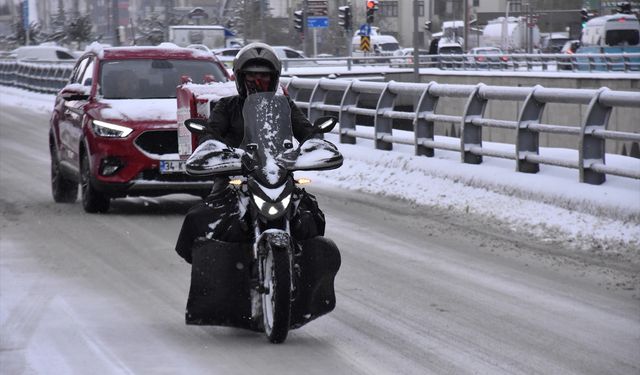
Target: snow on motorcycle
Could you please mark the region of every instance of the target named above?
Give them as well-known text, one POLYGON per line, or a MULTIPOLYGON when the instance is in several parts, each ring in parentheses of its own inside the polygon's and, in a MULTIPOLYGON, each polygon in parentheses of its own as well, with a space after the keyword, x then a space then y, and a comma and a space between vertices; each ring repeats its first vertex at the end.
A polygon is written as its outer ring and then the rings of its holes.
MULTIPOLYGON (((244 128, 244 140, 239 148, 232 148, 217 140, 207 140, 196 149, 186 162, 187 173, 199 176, 225 176, 230 178, 226 198, 215 201, 209 209, 214 210, 225 204, 230 205, 212 222, 203 222, 204 215, 192 215, 189 222, 185 219, 181 236, 190 231, 190 226, 207 225, 211 230, 207 235, 197 237, 191 250, 192 276, 186 315, 186 324, 232 326, 264 332, 271 343, 280 343, 286 340, 289 330, 298 328, 335 308, 334 280, 340 265, 340 255, 335 243, 324 236, 324 216, 318 208, 314 197, 298 186, 305 180, 294 178, 294 171, 335 169, 342 165, 343 159, 336 146, 325 140, 313 137, 305 140, 296 146, 290 119, 290 107, 287 97, 271 92, 248 95, 243 106, 244 128), (224 240, 224 233, 245 229, 247 241, 229 242, 224 240)), ((322 117, 314 122, 314 134, 330 132, 338 121, 333 117, 322 117)), ((185 125, 193 134, 206 134, 205 120, 200 119, 185 120, 185 125)))

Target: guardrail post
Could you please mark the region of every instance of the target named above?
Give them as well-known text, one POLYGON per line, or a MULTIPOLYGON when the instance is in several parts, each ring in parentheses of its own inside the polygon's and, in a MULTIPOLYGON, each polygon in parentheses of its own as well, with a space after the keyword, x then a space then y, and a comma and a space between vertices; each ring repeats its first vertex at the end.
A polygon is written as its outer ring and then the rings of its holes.
POLYGON ((431 147, 427 147, 421 144, 422 140, 434 141, 434 121, 425 119, 426 116, 434 114, 437 107, 438 97, 430 94, 430 88, 436 83, 432 81, 426 87, 419 99, 416 105, 416 116, 414 120, 415 152, 416 155, 423 155, 429 157, 434 157, 434 149, 431 147))
POLYGON ((581 133, 579 145, 579 156, 578 165, 580 173, 580 182, 597 185, 604 183, 606 179, 606 174, 592 170, 590 166, 594 163, 605 163, 605 139, 593 136, 593 131, 598 130, 606 130, 612 107, 603 105, 600 101, 600 97, 602 93, 609 90, 608 88, 601 88, 592 99, 589 105, 587 116, 581 128, 581 133))
POLYGON ((307 115, 310 122, 313 123, 317 118, 321 117, 324 113, 324 111, 316 109, 317 104, 324 104, 327 94, 327 90, 321 87, 321 83, 324 78, 318 80, 318 81, 313 90, 309 100, 308 114, 307 115))
POLYGON ((389 86, 393 80, 386 85, 379 98, 376 109, 376 113, 374 118, 375 148, 381 150, 392 150, 393 146, 393 143, 380 139, 380 136, 387 135, 392 135, 392 119, 384 117, 385 112, 393 110, 393 106, 397 95, 389 90, 389 86))
POLYGON ((535 173, 539 172, 539 164, 525 160, 528 154, 539 155, 539 132, 529 130, 528 126, 531 124, 539 124, 546 104, 535 99, 535 91, 543 86, 538 85, 534 86, 524 102, 520 113, 516 130, 516 143, 515 147, 516 153, 516 169, 518 172, 531 173, 535 173))
MULTIPOLYGON (((339 118, 340 130, 347 129, 356 130, 356 115, 348 112, 348 108, 357 106, 359 94, 353 90, 353 83, 358 80, 352 80, 346 88, 341 101, 340 107, 339 118)), ((356 142, 356 138, 342 133, 340 133, 340 143, 355 144, 356 142)))
POLYGON ((482 127, 471 123, 473 119, 482 117, 488 101, 479 95, 479 90, 485 84, 478 84, 471 93, 465 107, 465 111, 461 123, 461 132, 460 136, 461 146, 461 158, 463 163, 474 164, 478 164, 482 163, 482 155, 476 155, 471 152, 471 148, 475 146, 482 147, 482 127))

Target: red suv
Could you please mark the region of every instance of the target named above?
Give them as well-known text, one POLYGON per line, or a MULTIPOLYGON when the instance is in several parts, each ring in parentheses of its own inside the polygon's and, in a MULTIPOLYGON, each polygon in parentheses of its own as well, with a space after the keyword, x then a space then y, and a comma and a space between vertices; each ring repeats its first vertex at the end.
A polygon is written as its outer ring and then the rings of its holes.
POLYGON ((211 54, 197 50, 170 46, 146 47, 116 47, 102 48, 95 43, 77 62, 70 78, 69 84, 58 93, 50 122, 51 182, 53 197, 56 202, 75 202, 80 184, 83 208, 87 212, 107 212, 111 199, 128 196, 155 196, 176 193, 186 193, 203 196, 211 189, 211 181, 186 175, 178 153, 176 88, 187 75, 196 83, 211 81, 226 82, 230 78, 224 66, 211 54))

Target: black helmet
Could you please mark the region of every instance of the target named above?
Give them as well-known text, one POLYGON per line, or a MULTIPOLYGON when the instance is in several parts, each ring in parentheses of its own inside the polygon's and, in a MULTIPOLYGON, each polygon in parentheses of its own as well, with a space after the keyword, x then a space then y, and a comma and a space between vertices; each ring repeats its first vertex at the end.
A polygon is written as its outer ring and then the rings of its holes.
POLYGON ((268 90, 275 92, 279 83, 279 79, 281 72, 281 63, 276 54, 275 50, 268 45, 263 43, 251 43, 240 50, 236 56, 233 63, 233 71, 238 92, 242 97, 246 97, 247 93, 247 89, 245 79, 245 72, 259 72, 270 73, 271 79, 268 90))

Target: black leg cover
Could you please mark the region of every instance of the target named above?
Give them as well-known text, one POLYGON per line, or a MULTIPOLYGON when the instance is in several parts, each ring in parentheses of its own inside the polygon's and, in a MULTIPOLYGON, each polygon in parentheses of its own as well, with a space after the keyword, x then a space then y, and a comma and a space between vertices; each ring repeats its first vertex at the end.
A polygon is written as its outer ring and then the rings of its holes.
POLYGON ((229 326, 252 329, 251 314, 250 285, 251 265, 251 248, 250 244, 223 242, 211 239, 197 242, 192 251, 192 264, 191 285, 186 312, 186 323, 196 325, 214 325, 229 326))
POLYGON ((310 321, 330 312, 335 308, 336 301, 334 287, 334 279, 340 267, 341 261, 339 250, 333 241, 325 237, 319 236, 299 242, 302 248, 301 254, 295 259, 300 268, 300 273, 297 282, 297 290, 291 313, 291 328, 299 328, 310 321))

